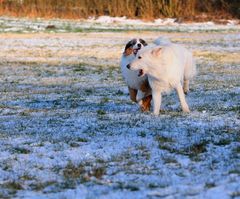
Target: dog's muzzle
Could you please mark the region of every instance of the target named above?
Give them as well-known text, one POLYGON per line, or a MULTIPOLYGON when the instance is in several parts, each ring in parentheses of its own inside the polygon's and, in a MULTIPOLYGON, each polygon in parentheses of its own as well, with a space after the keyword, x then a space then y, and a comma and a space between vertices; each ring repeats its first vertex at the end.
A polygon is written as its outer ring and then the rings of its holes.
POLYGON ((136 49, 133 49, 133 52, 135 56, 136 56, 136 55, 141 48, 141 46, 136 49))
POLYGON ((131 67, 129 63, 126 67, 129 69, 131 68, 131 67))

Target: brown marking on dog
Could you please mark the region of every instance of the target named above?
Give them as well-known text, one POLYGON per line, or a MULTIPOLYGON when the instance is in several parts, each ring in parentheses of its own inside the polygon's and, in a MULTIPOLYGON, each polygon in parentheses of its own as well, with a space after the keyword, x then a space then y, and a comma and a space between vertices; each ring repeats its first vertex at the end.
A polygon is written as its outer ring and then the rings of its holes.
POLYGON ((140 107, 142 112, 146 112, 150 111, 151 102, 152 98, 152 95, 150 95, 148 96, 143 98, 142 101, 141 107, 140 107))
POLYGON ((131 48, 137 43, 137 39, 133 39, 131 40, 126 44, 125 49, 125 50, 129 48, 131 48))
MULTIPOLYGON (((150 96, 147 96, 142 99, 142 103, 140 107, 140 108, 142 112, 146 112, 150 111, 151 102, 152 98, 152 95, 148 95, 150 96)), ((146 79, 142 84, 140 87, 140 90, 145 93, 149 92, 150 90, 151 92, 151 88, 149 84, 148 79, 146 79)))
POLYGON ((130 96, 130 98, 133 102, 137 102, 136 95, 137 97, 137 90, 135 89, 131 89, 133 88, 128 87, 130 96))
POLYGON ((142 84, 140 87, 140 90, 143 92, 147 92, 151 90, 151 88, 149 84, 148 79, 146 79, 142 84))
POLYGON ((125 49, 124 54, 123 52, 124 56, 128 56, 132 54, 133 52, 133 48, 130 47, 130 48, 125 49))

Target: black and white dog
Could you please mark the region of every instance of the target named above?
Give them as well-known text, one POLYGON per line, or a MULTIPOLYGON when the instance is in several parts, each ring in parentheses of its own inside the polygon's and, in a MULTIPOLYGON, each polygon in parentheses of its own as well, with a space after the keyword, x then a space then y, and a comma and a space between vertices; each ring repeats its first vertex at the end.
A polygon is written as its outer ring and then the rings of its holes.
POLYGON ((132 62, 135 58, 135 57, 139 50, 140 50, 146 46, 147 46, 147 44, 145 40, 138 38, 140 39, 133 39, 129 41, 126 45, 123 53, 121 59, 121 69, 123 77, 128 86, 130 97, 132 101, 137 102, 138 102, 140 106, 142 111, 149 111, 150 107, 151 99, 151 89, 148 83, 147 76, 142 76, 141 71, 141 70, 137 71, 133 71, 129 70, 126 66, 132 62))

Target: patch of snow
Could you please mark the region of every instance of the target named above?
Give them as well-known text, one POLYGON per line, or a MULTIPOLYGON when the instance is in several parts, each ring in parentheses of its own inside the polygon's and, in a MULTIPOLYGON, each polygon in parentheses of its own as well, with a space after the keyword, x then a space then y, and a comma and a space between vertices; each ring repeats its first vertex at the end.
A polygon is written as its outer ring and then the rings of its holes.
POLYGON ((45 20, 39 19, 33 20, 25 18, 20 18, 20 19, 1 16, 0 19, 2 26, 0 28, 0 32, 25 32, 23 33, 32 32, 73 32, 93 30, 104 30, 108 31, 115 30, 145 30, 149 31, 152 30, 156 30, 168 32, 175 31, 181 32, 210 31, 239 31, 240 28, 239 21, 235 20, 229 20, 227 25, 214 24, 216 23, 210 21, 209 22, 189 23, 179 23, 176 19, 172 18, 155 19, 154 21, 145 21, 137 19, 129 19, 125 17, 119 17, 101 16, 96 18, 94 17, 88 18, 90 19, 72 20, 55 19, 45 20), (52 25, 55 27, 52 29, 47 29, 48 25, 52 25))

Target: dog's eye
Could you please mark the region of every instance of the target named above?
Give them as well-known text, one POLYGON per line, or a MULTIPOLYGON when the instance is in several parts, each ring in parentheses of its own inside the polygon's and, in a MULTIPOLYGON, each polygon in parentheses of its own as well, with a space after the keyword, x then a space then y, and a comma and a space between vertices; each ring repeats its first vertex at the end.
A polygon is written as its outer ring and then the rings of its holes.
POLYGON ((138 59, 141 59, 143 57, 139 56, 138 55, 138 59))

